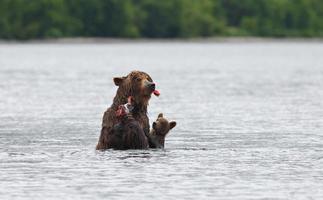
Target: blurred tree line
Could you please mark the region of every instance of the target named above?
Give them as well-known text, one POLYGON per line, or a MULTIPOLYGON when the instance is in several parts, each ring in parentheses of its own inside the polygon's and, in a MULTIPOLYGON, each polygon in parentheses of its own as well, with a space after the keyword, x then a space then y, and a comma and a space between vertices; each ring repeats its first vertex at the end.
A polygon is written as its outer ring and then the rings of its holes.
POLYGON ((225 36, 256 36, 285 37, 289 36, 298 37, 323 37, 323 1, 319 0, 196 0, 0 0, 0 38, 7 39, 21 39, 67 37, 122 37, 135 38, 139 37, 158 38, 189 37, 225 36))

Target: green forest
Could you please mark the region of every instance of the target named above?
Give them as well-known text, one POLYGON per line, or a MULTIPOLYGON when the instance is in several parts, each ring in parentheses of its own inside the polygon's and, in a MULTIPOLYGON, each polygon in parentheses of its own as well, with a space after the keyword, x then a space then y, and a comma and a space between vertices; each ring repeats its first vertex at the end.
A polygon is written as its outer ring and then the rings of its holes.
POLYGON ((323 0, 317 0, 0 0, 0 39, 16 39, 20 40, 68 37, 105 37, 128 38, 182 38, 228 36, 288 37, 323 37, 323 0))

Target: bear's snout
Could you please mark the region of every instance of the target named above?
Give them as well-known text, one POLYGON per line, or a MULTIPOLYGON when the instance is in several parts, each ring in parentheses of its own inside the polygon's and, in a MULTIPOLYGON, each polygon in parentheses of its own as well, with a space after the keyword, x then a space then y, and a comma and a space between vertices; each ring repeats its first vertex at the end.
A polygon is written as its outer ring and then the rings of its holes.
POLYGON ((156 86, 156 84, 154 82, 146 81, 145 86, 146 84, 146 87, 150 89, 152 91, 154 91, 156 86))

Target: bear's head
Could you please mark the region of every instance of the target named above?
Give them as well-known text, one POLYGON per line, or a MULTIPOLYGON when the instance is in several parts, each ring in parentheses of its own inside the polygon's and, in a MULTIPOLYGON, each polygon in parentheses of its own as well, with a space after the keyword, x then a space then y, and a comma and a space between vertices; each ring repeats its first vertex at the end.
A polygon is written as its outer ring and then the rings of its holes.
POLYGON ((169 132, 172 129, 176 126, 176 122, 174 121, 169 122, 166 118, 164 118, 162 113, 161 112, 158 116, 157 120, 152 124, 153 128, 153 138, 154 136, 157 141, 155 141, 159 143, 155 145, 159 146, 164 147, 165 138, 166 136, 169 132))
POLYGON ((129 96, 132 96, 134 101, 134 112, 143 109, 146 111, 148 104, 149 99, 151 98, 151 94, 156 94, 154 95, 159 96, 160 92, 156 90, 156 86, 152 79, 147 73, 139 71, 131 71, 127 76, 121 77, 115 77, 113 80, 116 86, 118 86, 117 97, 116 95, 115 100, 118 105, 126 103, 129 96))

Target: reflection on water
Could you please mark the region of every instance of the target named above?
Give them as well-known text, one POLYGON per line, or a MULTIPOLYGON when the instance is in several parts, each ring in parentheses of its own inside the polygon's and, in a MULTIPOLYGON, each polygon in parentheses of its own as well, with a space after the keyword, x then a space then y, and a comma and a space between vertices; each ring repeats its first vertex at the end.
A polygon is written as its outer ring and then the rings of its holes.
POLYGON ((152 43, 91 44, 0 44, 0 199, 7 199, 156 199, 197 199, 323 199, 323 67, 323 46, 319 43, 294 42, 234 43, 152 43), (126 74, 134 68, 148 72, 153 78, 162 94, 159 98, 152 97, 149 108, 149 115, 151 123, 161 111, 171 120, 176 120, 178 124, 167 137, 165 150, 94 151, 99 135, 102 114, 111 103, 116 90, 111 77, 126 74))

